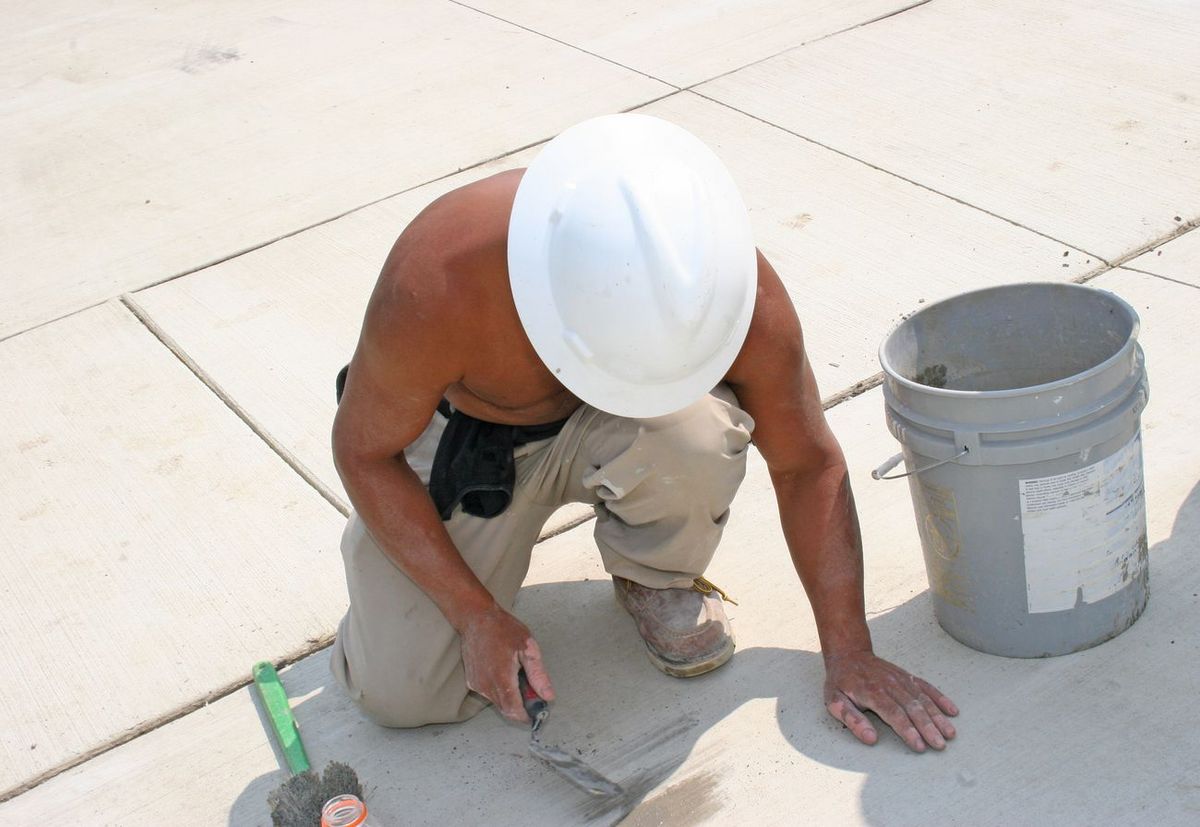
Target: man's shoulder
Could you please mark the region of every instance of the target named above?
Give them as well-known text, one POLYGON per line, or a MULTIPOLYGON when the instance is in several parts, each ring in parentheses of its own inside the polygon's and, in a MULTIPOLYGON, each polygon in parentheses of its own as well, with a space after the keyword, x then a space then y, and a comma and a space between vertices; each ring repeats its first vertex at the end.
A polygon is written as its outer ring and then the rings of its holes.
POLYGON ((456 290, 465 290, 490 276, 506 275, 507 228, 513 200, 523 170, 509 170, 462 186, 443 194, 428 205, 406 226, 393 247, 381 276, 393 282, 435 288, 453 281, 456 290))
POLYGON ((511 170, 452 190, 429 204, 406 227, 396 241, 382 269, 372 299, 368 321, 386 327, 403 327, 408 333, 443 339, 468 319, 482 320, 480 315, 502 303, 507 287, 507 227, 513 196, 523 170, 511 170))
POLYGON ((443 235, 446 240, 460 244, 475 243, 488 237, 505 236, 514 198, 524 170, 514 168, 463 185, 447 192, 433 200, 413 221, 406 230, 443 235))

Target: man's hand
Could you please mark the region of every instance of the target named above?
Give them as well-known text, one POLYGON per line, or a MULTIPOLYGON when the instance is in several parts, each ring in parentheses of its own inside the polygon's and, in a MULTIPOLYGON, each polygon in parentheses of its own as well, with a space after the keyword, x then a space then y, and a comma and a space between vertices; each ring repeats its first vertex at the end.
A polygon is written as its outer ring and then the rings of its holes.
POLYGON ((956 729, 946 717, 959 714, 956 705, 931 684, 868 652, 853 652, 841 655, 826 658, 827 676, 824 691, 826 708, 833 717, 847 726, 858 739, 868 745, 874 744, 879 736, 863 711, 871 709, 890 726, 913 751, 924 752, 927 746, 940 750, 945 748, 947 740, 955 737, 956 729))
POLYGON ((518 685, 518 671, 523 667, 532 688, 545 700, 554 701, 554 691, 541 659, 540 649, 526 626, 498 605, 472 617, 460 631, 462 655, 468 688, 482 695, 496 705, 503 716, 516 722, 529 724, 529 719, 524 709, 518 685))

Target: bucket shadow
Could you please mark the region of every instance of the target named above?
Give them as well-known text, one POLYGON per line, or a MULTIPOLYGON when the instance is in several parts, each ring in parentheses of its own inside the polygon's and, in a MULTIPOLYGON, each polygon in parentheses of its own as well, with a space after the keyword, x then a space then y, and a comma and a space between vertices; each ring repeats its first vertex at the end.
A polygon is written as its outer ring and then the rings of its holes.
POLYGON ((1076 654, 1040 660, 1009 659, 980 654, 958 644, 943 649, 941 670, 955 673, 954 687, 944 687, 961 706, 960 736, 944 754, 881 762, 873 751, 860 752, 850 764, 834 753, 831 740, 809 744, 808 753, 827 763, 867 773, 861 789, 861 820, 874 825, 926 825, 930 823, 989 825, 1057 823, 1193 823, 1200 808, 1200 788, 1195 784, 1196 757, 1183 734, 1200 728, 1200 710, 1178 699, 1194 697, 1196 684, 1195 654, 1200 653, 1200 627, 1189 620, 1200 607, 1200 570, 1193 564, 1200 551, 1200 487, 1196 485, 1176 514, 1171 535, 1155 544, 1150 551, 1150 600, 1142 617, 1120 636, 1076 654))

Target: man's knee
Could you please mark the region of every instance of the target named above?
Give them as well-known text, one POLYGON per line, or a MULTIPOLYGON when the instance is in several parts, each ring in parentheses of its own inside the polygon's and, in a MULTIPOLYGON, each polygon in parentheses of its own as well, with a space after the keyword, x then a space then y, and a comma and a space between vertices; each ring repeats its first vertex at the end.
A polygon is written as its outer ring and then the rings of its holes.
POLYGON ((448 652, 419 661, 397 658, 395 652, 405 650, 402 646, 376 647, 374 653, 360 649, 348 614, 341 625, 330 655, 330 671, 347 696, 368 719, 384 727, 409 728, 430 724, 458 722, 473 716, 487 705, 484 700, 467 689, 461 663, 448 652))
POLYGON ((663 456, 672 455, 690 459, 695 462, 707 462, 718 465, 743 460, 746 449, 749 445, 754 424, 750 415, 740 408, 737 398, 727 386, 721 385, 711 393, 681 411, 662 417, 641 421, 643 432, 664 447, 663 456))
POLYGON ((690 509, 703 502, 712 512, 714 519, 727 508, 744 476, 753 423, 751 417, 740 408, 732 392, 722 386, 720 394, 715 393, 674 414, 638 422, 636 435, 622 453, 593 471, 590 482, 595 486, 601 499, 611 505, 619 499, 630 505, 638 501, 654 500, 670 511, 673 501, 690 509))
POLYGON ((406 681, 399 684, 381 679, 361 686, 351 675, 349 685, 342 683, 349 697, 369 720, 381 726, 392 728, 411 728, 434 724, 461 722, 475 715, 488 705, 481 697, 466 690, 465 685, 433 688, 419 681, 406 681))
POLYGON ((457 723, 471 718, 487 706, 487 702, 472 693, 465 693, 462 697, 432 696, 407 690, 403 692, 387 692, 363 693, 356 704, 367 719, 381 726, 391 728, 412 728, 434 724, 457 723))

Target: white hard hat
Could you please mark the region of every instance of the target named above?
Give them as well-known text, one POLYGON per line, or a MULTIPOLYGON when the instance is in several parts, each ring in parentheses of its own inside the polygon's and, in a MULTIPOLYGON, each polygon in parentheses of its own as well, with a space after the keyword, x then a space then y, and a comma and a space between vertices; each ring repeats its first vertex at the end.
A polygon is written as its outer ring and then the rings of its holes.
POLYGON ((507 252, 512 293, 523 328, 542 361, 571 392, 590 405, 612 414, 641 418, 668 414, 697 401, 721 381, 741 348, 751 321, 757 284, 757 263, 748 214, 730 174, 712 151, 686 130, 660 119, 635 113, 598 117, 573 126, 548 143, 526 171, 517 191, 510 219, 507 252))

